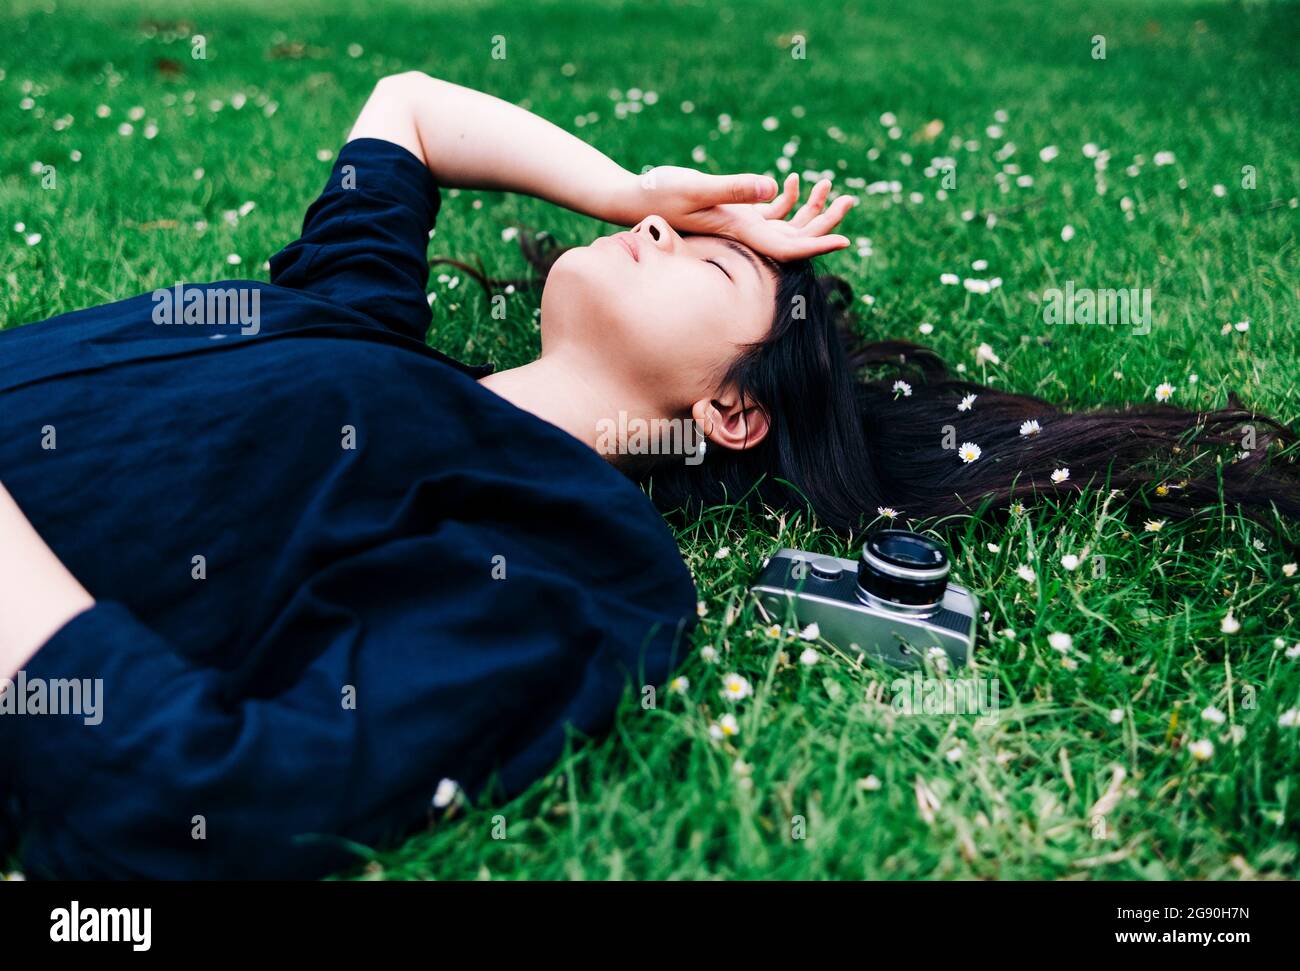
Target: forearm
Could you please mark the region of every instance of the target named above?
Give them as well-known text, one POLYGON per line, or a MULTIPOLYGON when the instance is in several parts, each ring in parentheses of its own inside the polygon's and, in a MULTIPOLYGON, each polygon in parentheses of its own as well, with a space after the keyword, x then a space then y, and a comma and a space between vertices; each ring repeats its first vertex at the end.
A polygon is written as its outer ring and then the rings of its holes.
POLYGON ((73 617, 94 604, 93 599, 41 538, 7 490, 0 483, 0 678, 12 678, 46 641, 73 617))
POLYGON ((496 97, 416 72, 381 79, 355 124, 349 138, 376 137, 399 143, 422 159, 442 186, 515 192, 534 196, 583 214, 621 225, 630 225, 643 216, 628 204, 636 189, 637 177, 587 143, 536 115, 496 97))

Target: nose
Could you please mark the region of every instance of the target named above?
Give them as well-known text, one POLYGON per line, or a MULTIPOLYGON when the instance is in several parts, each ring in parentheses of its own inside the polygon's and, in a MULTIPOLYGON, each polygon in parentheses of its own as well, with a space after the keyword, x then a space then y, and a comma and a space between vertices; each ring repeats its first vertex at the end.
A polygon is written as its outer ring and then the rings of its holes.
POLYGON ((670 252, 679 238, 675 232, 662 216, 653 214, 644 218, 632 231, 661 250, 670 252))

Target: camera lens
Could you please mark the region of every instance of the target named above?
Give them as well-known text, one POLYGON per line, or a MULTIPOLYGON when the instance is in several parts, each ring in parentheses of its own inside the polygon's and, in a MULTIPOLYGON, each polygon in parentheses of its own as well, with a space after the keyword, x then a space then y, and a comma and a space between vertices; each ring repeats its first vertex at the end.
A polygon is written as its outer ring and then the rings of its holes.
POLYGON ((933 608, 941 602, 946 588, 950 565, 946 552, 941 544, 922 535, 902 530, 881 530, 871 536, 864 546, 859 560, 858 585, 863 593, 890 606, 896 605, 905 608, 933 608))

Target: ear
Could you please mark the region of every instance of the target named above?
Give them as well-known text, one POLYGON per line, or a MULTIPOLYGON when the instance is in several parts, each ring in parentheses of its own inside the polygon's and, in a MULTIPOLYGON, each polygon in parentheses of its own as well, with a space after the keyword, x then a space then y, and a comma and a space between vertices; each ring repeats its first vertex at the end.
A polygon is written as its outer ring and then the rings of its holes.
POLYGON ((727 449, 738 450, 753 447, 763 441, 770 428, 768 413, 758 405, 744 403, 738 394, 728 390, 718 397, 710 399, 701 399, 692 406, 692 416, 704 435, 711 443, 727 449))

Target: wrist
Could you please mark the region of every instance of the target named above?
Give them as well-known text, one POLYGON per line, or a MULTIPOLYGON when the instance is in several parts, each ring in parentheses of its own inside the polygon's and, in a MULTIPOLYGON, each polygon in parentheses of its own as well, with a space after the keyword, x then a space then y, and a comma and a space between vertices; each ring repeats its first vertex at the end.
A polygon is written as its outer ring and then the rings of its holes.
POLYGON ((644 189, 641 176, 619 166, 605 190, 596 216, 606 222, 629 227, 635 225, 648 215, 644 189))

